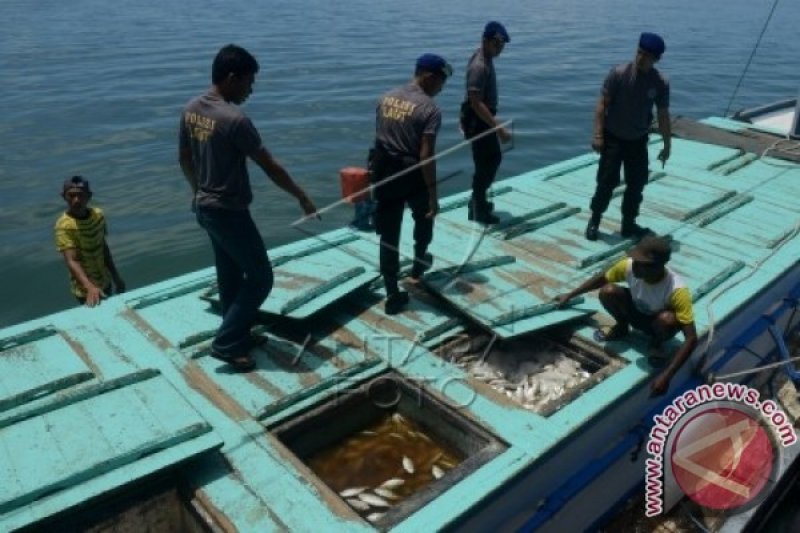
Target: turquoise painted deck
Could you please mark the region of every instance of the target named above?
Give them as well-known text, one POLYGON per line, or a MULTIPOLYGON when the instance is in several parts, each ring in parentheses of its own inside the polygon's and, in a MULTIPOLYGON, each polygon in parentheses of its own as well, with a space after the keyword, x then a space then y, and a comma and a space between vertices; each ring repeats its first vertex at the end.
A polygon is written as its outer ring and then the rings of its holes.
MULTIPOLYGON (((451 525, 521 474, 543 466, 546 460, 636 392, 645 391, 653 372, 643 355, 644 338, 597 347, 622 358, 623 367, 546 418, 502 398, 428 350, 474 323, 507 339, 567 320, 574 324, 574 335, 591 344, 595 325, 610 322, 593 293, 567 310, 552 310, 551 299, 618 259, 633 244, 619 237, 620 190, 601 224, 601 239, 594 243, 583 239, 598 157, 590 154, 505 180, 495 186, 494 199, 502 224, 488 231, 466 220, 466 193, 442 200, 431 249, 436 263, 425 283, 454 308, 430 298, 413 299, 408 311, 392 318, 384 314, 377 274, 377 236, 343 229, 269 251, 276 266, 276 288, 262 309, 271 341, 258 354, 258 368, 252 373, 238 375, 208 356, 208 344, 219 319, 206 300, 213 299, 213 269, 205 269, 109 299, 98 309, 76 308, 0 331, 0 512, 0 530, 10 530, 39 520, 179 461, 195 458, 186 476, 212 511, 239 530, 354 531, 371 529, 269 433, 268 428, 390 367, 425 384, 433 394, 454 405, 509 445, 508 449, 396 526, 395 531, 431 531, 451 525), (287 327, 285 318, 305 319, 287 327)), ((639 222, 673 238, 675 251, 670 266, 685 277, 696 296, 695 310, 701 345, 711 328, 728 321, 778 278, 796 272, 800 255, 799 219, 800 167, 782 160, 756 158, 737 150, 675 138, 672 157, 666 167, 653 166, 639 222)), ((410 215, 406 216, 401 250, 412 254, 410 215)), ((733 129, 743 125, 717 118, 712 124, 733 129)), ((653 162, 661 145, 657 138, 649 145, 653 162)), ((587 451, 605 446, 605 442, 583 444, 587 451)))

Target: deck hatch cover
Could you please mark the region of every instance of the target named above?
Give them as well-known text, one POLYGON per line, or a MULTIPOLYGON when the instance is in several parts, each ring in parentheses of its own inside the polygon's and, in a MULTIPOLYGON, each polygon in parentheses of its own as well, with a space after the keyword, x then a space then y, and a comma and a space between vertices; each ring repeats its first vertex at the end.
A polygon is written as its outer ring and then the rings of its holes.
MULTIPOLYGON (((264 313, 299 319, 304 319, 345 297, 376 279, 379 275, 375 265, 377 261, 377 247, 372 255, 373 263, 368 261, 357 236, 344 234, 340 231, 333 236, 327 235, 318 239, 312 238, 284 246, 274 252, 276 260, 273 265, 274 283, 272 290, 260 309, 264 313)), ((205 298, 217 304, 219 297, 215 286, 204 294, 205 298)))
POLYGON ((0 340, 0 412, 14 408, 36 399, 91 379, 95 376, 79 355, 54 328, 47 327, 37 329, 0 340))
POLYGON ((97 388, 97 395, 88 395, 73 402, 53 402, 51 410, 0 428, 0 480, 0 529, 12 529, 35 522, 182 461, 222 445, 220 438, 211 431, 211 427, 183 398, 162 375, 156 372, 140 372, 137 379, 121 387, 97 388))

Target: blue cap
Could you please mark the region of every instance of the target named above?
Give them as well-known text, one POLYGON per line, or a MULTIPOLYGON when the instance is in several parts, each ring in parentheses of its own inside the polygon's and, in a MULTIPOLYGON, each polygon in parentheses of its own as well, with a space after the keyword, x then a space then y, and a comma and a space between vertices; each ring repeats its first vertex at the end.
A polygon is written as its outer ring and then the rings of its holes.
POLYGON ((654 33, 643 32, 640 37, 638 47, 650 53, 658 59, 664 52, 666 47, 662 38, 658 35, 654 33))
POLYGON ((499 37, 501 39, 506 43, 510 42, 510 38, 508 33, 505 28, 502 24, 496 21, 491 21, 486 24, 483 34, 483 38, 490 39, 499 37))
POLYGON ((418 57, 416 64, 416 69, 425 71, 437 73, 442 75, 446 78, 452 75, 453 70, 450 64, 446 62, 446 60, 440 56, 432 53, 426 53, 418 57))

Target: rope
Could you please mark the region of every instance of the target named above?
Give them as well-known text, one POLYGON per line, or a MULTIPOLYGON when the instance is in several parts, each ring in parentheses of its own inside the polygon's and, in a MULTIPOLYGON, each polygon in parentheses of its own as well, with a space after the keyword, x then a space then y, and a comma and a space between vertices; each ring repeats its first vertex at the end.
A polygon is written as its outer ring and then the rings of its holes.
POLYGON ((750 56, 728 104, 723 116, 727 116, 740 87, 758 48, 779 2, 779 0, 774 0, 772 7, 763 27, 756 43, 752 50, 750 56))
POLYGON ((788 358, 790 359, 754 367, 750 369, 719 375, 713 375, 713 381, 717 381, 726 380, 730 378, 743 376, 756 373, 760 373, 767 370, 783 366, 795 362, 800 361, 800 356, 788 358))

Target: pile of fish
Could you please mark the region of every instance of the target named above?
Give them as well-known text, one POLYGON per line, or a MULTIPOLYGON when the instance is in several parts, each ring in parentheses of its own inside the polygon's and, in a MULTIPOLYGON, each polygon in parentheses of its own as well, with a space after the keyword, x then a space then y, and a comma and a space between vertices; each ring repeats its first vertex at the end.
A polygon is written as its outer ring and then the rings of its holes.
POLYGON ((349 506, 370 522, 376 522, 384 516, 385 512, 430 483, 445 476, 446 472, 459 464, 463 459, 421 431, 415 423, 399 413, 393 413, 372 426, 309 458, 308 464, 323 481, 337 492, 349 506))
POLYGON ((565 391, 576 388, 590 378, 591 374, 582 367, 578 361, 567 356, 553 344, 534 346, 526 342, 512 342, 502 348, 493 347, 488 339, 478 338, 452 346, 442 355, 477 380, 485 383, 499 392, 518 402, 525 408, 539 412, 564 395, 565 391))

